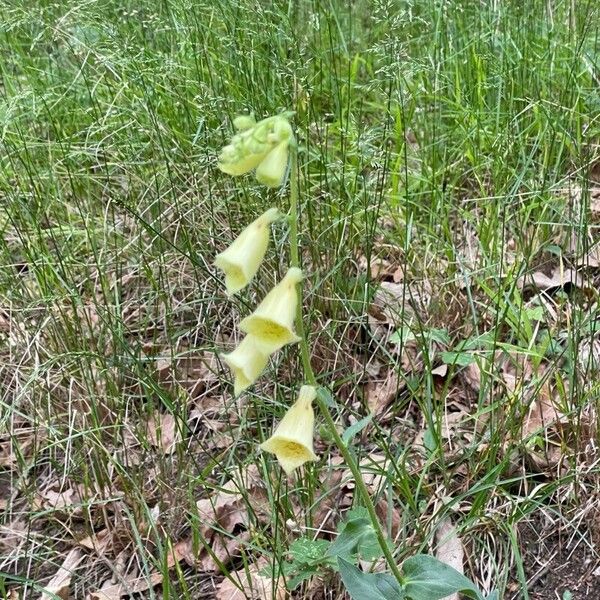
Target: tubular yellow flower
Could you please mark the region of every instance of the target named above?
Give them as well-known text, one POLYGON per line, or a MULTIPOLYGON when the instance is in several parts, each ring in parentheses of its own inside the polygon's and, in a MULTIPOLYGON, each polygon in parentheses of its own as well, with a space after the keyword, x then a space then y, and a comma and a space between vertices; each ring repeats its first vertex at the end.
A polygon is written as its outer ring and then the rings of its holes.
POLYGON ((277 145, 264 159, 258 166, 256 170, 256 177, 258 182, 269 187, 278 187, 283 183, 287 169, 289 152, 288 148, 289 144, 286 140, 277 145))
POLYGON ((288 155, 287 148, 293 140, 293 131, 288 119, 293 113, 284 114, 264 119, 256 124, 253 115, 238 116, 234 121, 234 126, 238 131, 229 144, 224 147, 220 153, 218 166, 221 171, 233 176, 242 175, 258 167, 267 159, 267 164, 256 172, 260 182, 273 187, 282 184, 285 175, 288 155))
POLYGON ((223 355, 223 359, 232 371, 234 375, 234 394, 236 397, 243 391, 252 385, 264 370, 268 361, 268 355, 263 352, 253 336, 247 335, 242 341, 231 353, 223 355))
POLYGON ((271 437, 259 447, 263 450, 275 454, 281 466, 288 476, 297 468, 306 462, 318 460, 313 448, 314 413, 312 403, 316 396, 316 387, 304 385, 300 390, 298 399, 286 413, 271 437))
POLYGON ((253 313, 240 322, 240 329, 246 333, 254 336, 265 354, 271 354, 287 344, 301 341, 294 331, 294 322, 298 299, 298 295, 296 291, 296 284, 300 282, 303 277, 301 269, 292 266, 287 272, 285 276, 265 297, 253 313))
POLYGON ((279 217, 279 211, 275 208, 270 208, 243 230, 227 249, 215 257, 214 264, 224 272, 227 295, 233 295, 248 285, 258 270, 264 258, 269 242, 269 225, 279 217))

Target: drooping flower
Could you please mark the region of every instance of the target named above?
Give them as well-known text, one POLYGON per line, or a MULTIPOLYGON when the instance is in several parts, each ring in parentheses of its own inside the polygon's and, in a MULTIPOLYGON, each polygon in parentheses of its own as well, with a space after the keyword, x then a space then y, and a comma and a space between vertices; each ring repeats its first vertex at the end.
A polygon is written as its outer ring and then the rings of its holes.
POLYGON ((316 396, 316 389, 312 386, 305 385, 301 387, 297 401, 287 411, 271 437, 259 447, 263 450, 275 454, 281 466, 288 476, 297 468, 306 462, 318 460, 313 448, 314 413, 312 403, 316 396))
POLYGON ((283 184, 287 170, 289 151, 288 146, 288 142, 281 142, 270 152, 258 166, 256 170, 256 177, 258 182, 269 187, 277 187, 283 184))
POLYGON ((234 119, 234 125, 238 132, 220 153, 218 166, 221 171, 233 176, 242 175, 256 168, 258 181, 270 187, 282 185, 287 168, 289 144, 294 141, 292 128, 288 120, 292 113, 284 114, 264 119, 256 123, 252 115, 239 116, 234 119))
POLYGON ((269 225, 279 217, 279 211, 275 208, 270 208, 244 229, 229 247, 215 257, 214 264, 224 271, 227 294, 232 295, 247 286, 255 275, 264 258, 269 242, 269 225))
POLYGON ((265 354, 271 354, 287 344, 300 341, 294 330, 294 322, 298 300, 298 296, 295 285, 302 280, 303 276, 301 269, 292 266, 283 278, 276 286, 272 288, 252 314, 241 321, 240 329, 255 338, 265 354))
POLYGON ((232 371, 234 375, 234 394, 236 397, 243 391, 252 385, 264 370, 267 364, 269 355, 263 351, 262 347, 257 343, 255 338, 251 335, 247 335, 235 349, 230 353, 223 355, 223 359, 232 371))

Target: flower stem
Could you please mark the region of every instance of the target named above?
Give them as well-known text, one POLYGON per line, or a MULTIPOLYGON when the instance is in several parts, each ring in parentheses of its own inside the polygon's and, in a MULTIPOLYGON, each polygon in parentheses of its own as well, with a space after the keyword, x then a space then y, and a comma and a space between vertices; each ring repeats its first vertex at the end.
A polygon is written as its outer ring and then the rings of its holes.
MULTIPOLYGON (((328 428, 338 448, 354 478, 356 487, 369 514, 370 519, 383 554, 392 573, 400 585, 404 586, 404 579, 396 563, 379 522, 374 505, 372 501, 358 465, 346 444, 338 433, 335 422, 326 404, 321 395, 317 394, 316 402, 320 411, 324 417, 328 428)), ((300 267, 298 227, 298 187, 298 152, 296 144, 290 144, 291 159, 290 172, 290 254, 292 267, 300 267)), ((311 365, 309 347, 302 316, 302 283, 297 285, 298 301, 295 321, 297 334, 301 338, 300 342, 301 358, 306 380, 311 385, 317 386, 317 380, 311 365)))

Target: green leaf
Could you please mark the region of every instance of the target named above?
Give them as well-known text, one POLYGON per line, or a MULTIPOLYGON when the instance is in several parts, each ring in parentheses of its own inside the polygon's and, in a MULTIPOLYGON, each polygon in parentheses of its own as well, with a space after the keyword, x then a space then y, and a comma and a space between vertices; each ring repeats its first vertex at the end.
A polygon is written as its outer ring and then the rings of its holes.
POLYGON ((369 414, 346 429, 342 435, 342 439, 346 445, 351 441, 353 437, 361 431, 372 421, 373 415, 369 414))
POLYGON ((336 568, 337 564, 332 557, 328 555, 327 551, 331 543, 329 541, 320 539, 316 540, 304 537, 296 540, 290 546, 289 552, 292 562, 284 562, 283 567, 288 589, 293 590, 303 581, 310 578, 318 573, 321 567, 328 566, 336 568))
POLYGON ((331 393, 327 388, 323 387, 319 387, 317 390, 317 394, 320 398, 326 405, 329 408, 337 408, 337 405, 331 393))
POLYGON ((406 343, 415 340, 416 338, 415 334, 412 331, 409 326, 405 325, 399 329, 394 332, 389 338, 388 342, 395 344, 406 343))
POLYGON ((340 575, 347 590, 353 600, 403 600, 405 595, 398 583, 392 576, 386 573, 365 573, 361 571, 353 565, 340 557, 338 559, 340 575))
POLYGON ((477 600, 485 600, 476 586, 465 576, 446 564, 429 555, 416 555, 406 560, 403 564, 403 572, 406 578, 405 583, 405 591, 407 596, 413 600, 439 600, 457 592, 477 600))
POLYGON ((312 567, 304 565, 297 571, 293 570, 291 571, 294 575, 289 576, 286 582, 287 589, 291 591, 295 589, 299 584, 308 579, 309 579, 318 573, 318 567, 312 567))
POLYGON ((328 551, 328 556, 339 557, 350 559, 357 555, 366 560, 374 560, 383 555, 374 529, 371 523, 367 510, 363 508, 355 508, 349 512, 346 520, 342 525, 341 530, 337 538, 331 545, 328 551))
POLYGON ((449 345, 450 341, 450 337, 447 329, 432 328, 425 333, 425 337, 431 341, 435 341, 441 344, 449 345))
POLYGON ((542 321, 544 318, 544 308, 541 306, 537 306, 533 307, 527 308, 525 312, 528 318, 532 320, 538 321, 542 321))
POLYGON ((438 444, 433 432, 429 427, 424 431, 423 440, 423 444, 426 449, 430 455, 438 449, 438 444))
POLYGON ((289 552, 293 560, 311 564, 322 560, 323 555, 330 544, 329 540, 304 538, 299 538, 291 544, 289 552))
POLYGON ((445 351, 440 353, 442 361, 446 364, 462 366, 467 366, 472 363, 476 360, 473 354, 468 352, 452 351, 445 351))
POLYGON ((315 540, 305 537, 295 540, 290 546, 289 553, 294 563, 310 565, 314 565, 323 562, 330 544, 328 540, 319 539, 315 540))

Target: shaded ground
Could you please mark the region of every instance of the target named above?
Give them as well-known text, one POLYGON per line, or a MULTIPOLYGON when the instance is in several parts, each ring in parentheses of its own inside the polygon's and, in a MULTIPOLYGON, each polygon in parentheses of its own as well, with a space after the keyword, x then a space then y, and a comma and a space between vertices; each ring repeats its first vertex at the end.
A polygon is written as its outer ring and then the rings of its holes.
MULTIPOLYGON (((579 529, 566 530, 557 527, 550 516, 546 517, 541 513, 536 513, 531 521, 521 523, 518 528, 518 533, 521 547, 526 578, 529 583, 528 589, 530 600, 543 600, 554 598, 579 600, 600 598, 600 556, 596 548, 589 541, 594 538, 589 531, 589 526, 593 527, 598 518, 595 514, 589 524, 582 523, 579 529)), ((524 598, 523 593, 516 592, 513 598, 524 598)))

